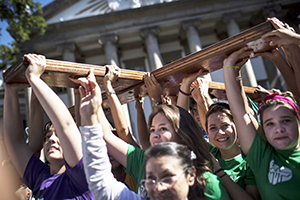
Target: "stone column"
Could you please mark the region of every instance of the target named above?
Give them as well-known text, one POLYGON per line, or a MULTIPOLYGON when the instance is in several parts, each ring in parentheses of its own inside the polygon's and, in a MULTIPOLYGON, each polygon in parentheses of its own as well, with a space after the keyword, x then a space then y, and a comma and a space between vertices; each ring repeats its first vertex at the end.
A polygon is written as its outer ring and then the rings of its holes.
MULTIPOLYGON (((198 28, 201 24, 200 20, 195 20, 193 21, 187 21, 182 23, 182 27, 186 34, 187 39, 190 51, 190 53, 193 53, 202 50, 202 46, 198 31, 198 28)), ((211 81, 211 77, 210 74, 208 74, 202 77, 208 80, 209 81, 211 81)))
POLYGON ((157 37, 159 32, 159 28, 157 27, 154 27, 150 28, 142 29, 140 32, 141 37, 144 39, 147 51, 150 64, 150 70, 152 71, 159 68, 163 66, 162 59, 160 54, 158 42, 157 37))
MULTIPOLYGON (((241 71, 244 85, 253 87, 257 86, 257 82, 255 76, 250 60, 244 65, 244 66, 241 71)), ((240 29, 236 19, 240 16, 238 12, 237 14, 227 14, 224 16, 224 20, 227 26, 227 32, 229 36, 232 36, 237 34, 240 33, 240 29)))
MULTIPOLYGON (((76 62, 76 57, 75 55, 76 47, 74 43, 64 43, 66 44, 61 44, 57 46, 57 50, 61 52, 62 52, 64 62, 65 61, 76 62)), ((70 107, 74 105, 75 104, 74 89, 75 88, 67 88, 68 103, 68 107, 70 107)))
POLYGON ((109 34, 105 35, 102 35, 98 41, 100 45, 104 46, 105 55, 106 55, 107 64, 112 65, 114 65, 119 66, 117 50, 116 44, 118 40, 118 36, 114 34, 109 34))
MULTIPOLYGON (((118 36, 115 34, 105 34, 107 35, 102 35, 98 41, 100 45, 104 47, 105 54, 107 62, 108 65, 112 65, 119 66, 118 56, 117 49, 118 36)), ((132 130, 131 125, 129 114, 128 105, 123 103, 122 108, 126 117, 127 122, 130 127, 131 131, 132 130)), ((136 134, 135 136, 137 136, 136 134)))

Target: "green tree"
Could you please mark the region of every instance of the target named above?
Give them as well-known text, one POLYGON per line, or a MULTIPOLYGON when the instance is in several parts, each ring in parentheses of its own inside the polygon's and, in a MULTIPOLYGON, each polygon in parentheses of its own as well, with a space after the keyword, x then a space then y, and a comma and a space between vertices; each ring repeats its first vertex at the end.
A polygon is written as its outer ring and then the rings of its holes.
POLYGON ((42 15, 42 9, 40 3, 35 3, 31 0, 2 0, 0 3, 0 17, 1 21, 6 21, 8 24, 7 30, 14 39, 10 46, 0 45, 0 68, 3 69, 6 67, 7 63, 13 63, 17 60, 16 55, 19 51, 19 45, 23 42, 30 39, 33 35, 43 35, 45 31, 46 27, 46 22, 42 15))

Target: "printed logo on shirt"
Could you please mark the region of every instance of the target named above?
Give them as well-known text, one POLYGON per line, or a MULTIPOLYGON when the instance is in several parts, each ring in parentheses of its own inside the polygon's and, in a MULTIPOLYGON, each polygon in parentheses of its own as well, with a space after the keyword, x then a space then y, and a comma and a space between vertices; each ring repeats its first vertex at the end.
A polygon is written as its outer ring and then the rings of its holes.
POLYGON ((278 183, 289 181, 292 177, 293 175, 292 171, 288 168, 283 166, 281 167, 280 167, 274 163, 274 161, 273 159, 270 163, 268 176, 269 180, 269 182, 273 185, 277 184, 278 183))

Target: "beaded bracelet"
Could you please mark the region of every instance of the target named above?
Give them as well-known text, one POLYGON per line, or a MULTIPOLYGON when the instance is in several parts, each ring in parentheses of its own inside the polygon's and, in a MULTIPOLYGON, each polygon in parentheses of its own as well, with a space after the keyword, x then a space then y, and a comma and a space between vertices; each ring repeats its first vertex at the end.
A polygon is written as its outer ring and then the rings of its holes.
POLYGON ((192 93, 187 93, 183 92, 179 87, 179 93, 180 91, 183 95, 190 96, 191 94, 192 93))
POLYGON ((231 67, 235 69, 239 69, 239 67, 238 66, 226 65, 222 67, 231 67))

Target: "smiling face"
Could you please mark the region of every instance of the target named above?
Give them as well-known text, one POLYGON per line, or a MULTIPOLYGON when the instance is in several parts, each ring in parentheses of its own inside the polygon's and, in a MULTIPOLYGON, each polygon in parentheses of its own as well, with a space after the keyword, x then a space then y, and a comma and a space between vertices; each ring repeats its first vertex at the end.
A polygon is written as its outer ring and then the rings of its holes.
POLYGON ((263 114, 263 126, 266 137, 268 141, 275 149, 282 150, 292 150, 299 149, 299 123, 294 115, 291 110, 282 105, 277 105, 279 106, 274 106, 266 109, 263 114))
POLYGON ((186 200, 188 195, 189 189, 194 183, 195 177, 194 173, 186 175, 185 171, 183 170, 179 160, 175 157, 171 156, 163 156, 158 158, 150 158, 147 162, 145 167, 146 173, 146 179, 155 181, 156 184, 149 188, 146 187, 148 193, 151 199, 156 200, 186 200), (166 181, 170 184, 168 186, 157 184, 160 180, 168 178, 171 181, 166 181))
POLYGON ((62 160, 63 158, 63 154, 59 139, 56 134, 54 127, 52 125, 46 133, 44 141, 44 145, 45 156, 47 160, 50 164, 51 163, 56 160, 62 160))
POLYGON ((209 142, 220 149, 221 150, 226 150, 230 149, 233 145, 235 145, 237 137, 236 134, 235 127, 234 123, 230 120, 226 114, 221 112, 215 112, 217 113, 213 113, 208 117, 207 121, 208 127, 208 132, 209 142))
POLYGON ((170 122, 163 113, 157 113, 153 118, 152 123, 150 129, 150 141, 151 145, 158 144, 156 143, 166 142, 170 141, 177 142, 179 141, 178 137, 171 123, 170 122))

